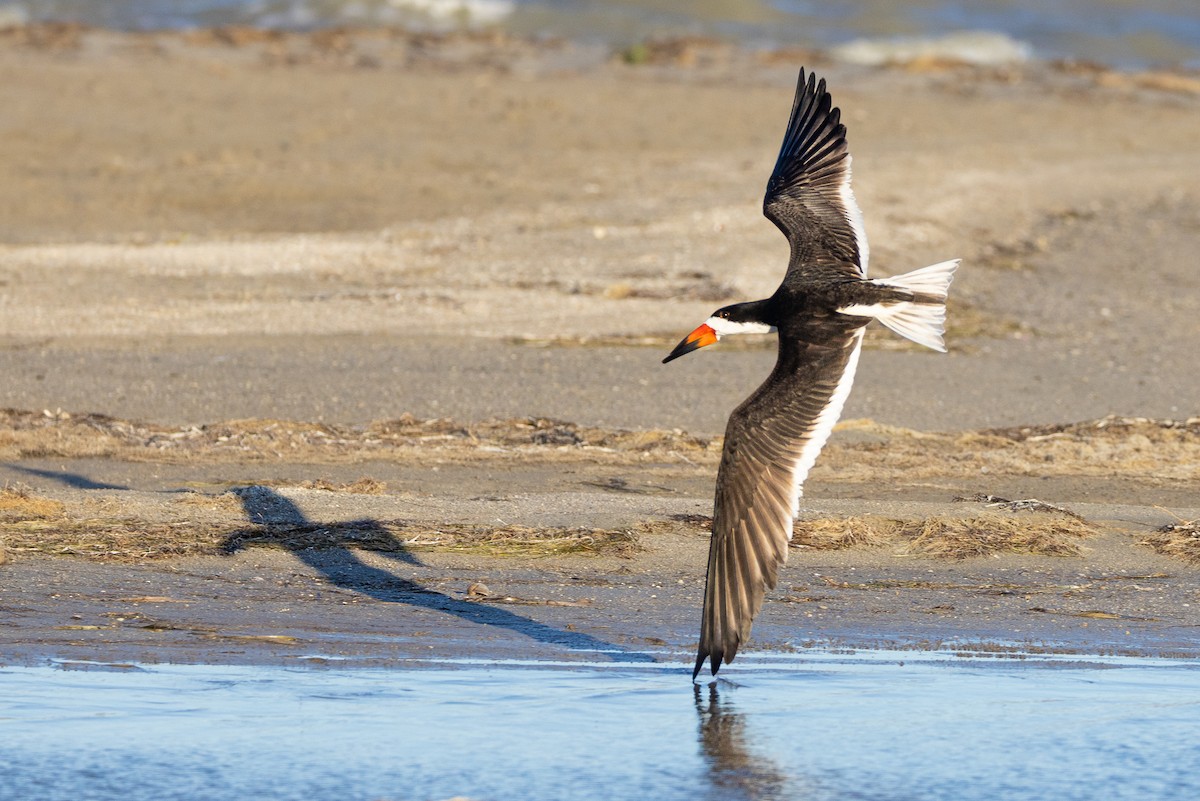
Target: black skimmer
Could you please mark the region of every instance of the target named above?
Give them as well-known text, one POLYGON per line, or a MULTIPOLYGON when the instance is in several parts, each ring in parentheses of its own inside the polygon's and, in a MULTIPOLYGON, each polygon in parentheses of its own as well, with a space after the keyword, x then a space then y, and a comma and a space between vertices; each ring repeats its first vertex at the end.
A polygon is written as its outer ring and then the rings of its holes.
POLYGON ((841 413, 853 381, 866 326, 873 318, 910 340, 942 352, 947 291, 959 260, 948 261, 887 279, 867 279, 868 246, 859 209, 851 190, 851 160, 838 108, 833 107, 824 82, 802 70, 784 140, 764 198, 764 215, 784 232, 792 250, 782 284, 770 298, 722 307, 690 334, 662 361, 667 362, 733 334, 778 332, 778 358, 771 375, 729 417, 717 479, 702 623, 693 681, 707 660, 714 676, 722 664, 733 660, 763 603, 765 590, 774 588, 787 551, 803 483, 841 413))

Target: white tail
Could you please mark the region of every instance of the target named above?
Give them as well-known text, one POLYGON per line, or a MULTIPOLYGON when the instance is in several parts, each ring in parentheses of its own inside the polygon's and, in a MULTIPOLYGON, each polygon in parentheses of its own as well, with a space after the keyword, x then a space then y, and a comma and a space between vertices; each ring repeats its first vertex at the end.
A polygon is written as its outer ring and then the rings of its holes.
MULTIPOLYGON (((839 309, 842 313, 873 317, 898 334, 917 343, 941 352, 946 350, 943 340, 946 309, 944 304, 902 302, 891 304, 876 304, 868 306, 853 306, 839 309)), ((945 299, 954 273, 961 260, 955 259, 919 269, 906 274, 885 279, 872 279, 871 283, 904 289, 945 299)))
POLYGON ((918 269, 905 274, 884 279, 873 279, 872 283, 889 286, 900 287, 912 291, 935 295, 945 298, 954 273, 962 259, 955 259, 918 269))

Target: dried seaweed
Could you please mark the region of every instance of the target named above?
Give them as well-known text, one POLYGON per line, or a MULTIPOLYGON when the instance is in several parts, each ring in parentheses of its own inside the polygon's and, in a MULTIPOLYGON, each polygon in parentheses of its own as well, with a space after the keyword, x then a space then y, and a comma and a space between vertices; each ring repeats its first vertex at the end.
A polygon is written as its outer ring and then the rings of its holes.
POLYGON ((1200 520, 1181 521, 1163 526, 1144 538, 1141 543, 1150 547, 1158 553, 1170 557, 1182 559, 1193 564, 1200 564, 1200 520))
POLYGON ((936 516, 915 520, 901 520, 875 516, 832 518, 798 521, 794 528, 793 547, 832 550, 855 548, 897 547, 903 554, 958 560, 974 557, 1011 553, 1047 556, 1077 556, 1082 554, 1082 541, 1096 533, 1093 526, 1076 517, 1037 514, 1020 518, 997 515, 965 517, 936 516))

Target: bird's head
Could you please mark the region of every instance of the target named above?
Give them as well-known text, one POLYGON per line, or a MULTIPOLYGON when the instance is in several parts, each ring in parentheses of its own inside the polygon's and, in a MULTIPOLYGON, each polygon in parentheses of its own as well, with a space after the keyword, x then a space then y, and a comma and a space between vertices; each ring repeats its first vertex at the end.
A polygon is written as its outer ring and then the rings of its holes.
POLYGON ((765 320, 768 300, 734 304, 717 310, 702 324, 685 337, 663 361, 664 364, 698 349, 715 343, 725 336, 734 334, 755 333, 761 334, 773 332, 776 328, 765 320))

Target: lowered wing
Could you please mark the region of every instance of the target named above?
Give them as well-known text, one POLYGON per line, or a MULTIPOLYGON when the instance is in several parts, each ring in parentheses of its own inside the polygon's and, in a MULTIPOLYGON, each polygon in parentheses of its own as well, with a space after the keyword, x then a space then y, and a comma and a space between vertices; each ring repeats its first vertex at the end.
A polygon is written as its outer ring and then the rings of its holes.
POLYGON ((803 482, 841 414, 854 378, 863 335, 861 326, 830 347, 797 342, 781 353, 773 375, 730 416, 719 470, 700 639, 693 679, 708 660, 714 676, 722 663, 733 660, 741 643, 749 637, 752 622, 762 605, 766 589, 775 587, 780 566, 785 562, 803 482))

